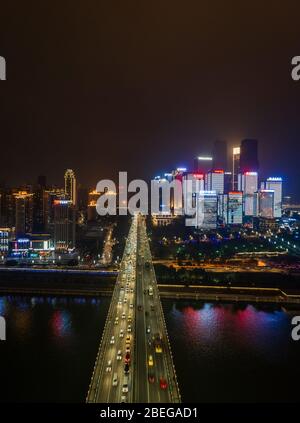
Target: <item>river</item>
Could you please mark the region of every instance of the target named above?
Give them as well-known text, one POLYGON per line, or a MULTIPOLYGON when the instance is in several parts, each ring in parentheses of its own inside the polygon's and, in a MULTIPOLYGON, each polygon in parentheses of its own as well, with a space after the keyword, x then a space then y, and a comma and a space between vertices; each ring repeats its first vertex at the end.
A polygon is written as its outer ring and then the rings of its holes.
MULTIPOLYGON (((164 300, 163 306, 183 401, 206 402, 284 401, 299 401, 299 395, 295 387, 300 377, 300 341, 296 342, 291 339, 291 317, 297 313, 271 307, 265 308, 257 308, 251 305, 244 306, 202 303, 194 301, 164 300)), ((0 341, 1 401, 68 402, 84 402, 110 300, 109 298, 94 298, 3 296, 0 299, 0 315, 5 316, 7 325, 7 341, 0 341)))

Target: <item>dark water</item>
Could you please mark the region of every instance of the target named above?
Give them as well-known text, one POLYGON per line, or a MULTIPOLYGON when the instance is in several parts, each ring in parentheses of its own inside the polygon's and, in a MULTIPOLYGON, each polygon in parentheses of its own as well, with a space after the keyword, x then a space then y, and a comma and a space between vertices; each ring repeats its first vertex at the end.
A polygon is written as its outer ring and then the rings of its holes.
POLYGON ((291 339, 291 319, 293 315, 300 315, 300 310, 296 312, 286 312, 280 309, 270 308, 258 309, 250 305, 246 306, 224 305, 179 301, 164 301, 165 316, 173 351, 178 380, 180 385, 183 401, 206 402, 262 402, 266 401, 279 402, 300 401, 298 386, 300 378, 300 341, 296 342, 291 339))
MULTIPOLYGON (((297 386, 300 379, 300 342, 291 341, 291 317, 298 313, 286 312, 272 308, 260 310, 252 306, 240 307, 229 305, 216 305, 191 302, 166 300, 163 304, 183 401, 207 402, 214 401, 300 401, 297 386)), ((110 299, 58 298, 5 296, 0 298, 0 315, 5 315, 7 322, 7 341, 0 343, 0 369, 1 373, 0 401, 84 401, 87 391, 110 299)))
POLYGON ((7 330, 7 340, 0 342, 0 372, 1 376, 0 401, 42 401, 46 402, 71 401, 84 401, 88 388, 110 300, 109 298, 94 299, 74 298, 59 298, 6 296, 0 298, 0 315, 6 316, 7 330))

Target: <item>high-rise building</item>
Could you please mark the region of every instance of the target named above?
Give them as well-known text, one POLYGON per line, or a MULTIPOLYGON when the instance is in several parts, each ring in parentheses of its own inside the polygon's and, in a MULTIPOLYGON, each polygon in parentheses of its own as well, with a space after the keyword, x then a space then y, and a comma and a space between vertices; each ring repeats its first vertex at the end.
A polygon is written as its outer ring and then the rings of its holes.
POLYGON ((243 193, 240 191, 232 191, 228 193, 228 219, 227 223, 230 225, 241 225, 243 222, 243 193))
POLYGON ((98 215, 97 212, 96 208, 98 197, 99 199, 100 195, 102 194, 95 190, 88 192, 88 200, 87 217, 88 222, 97 220, 98 215))
POLYGON ((218 206, 218 199, 217 195, 215 191, 208 191, 204 190, 206 191, 201 191, 197 197, 196 218, 196 227, 202 229, 212 230, 217 228, 218 206))
POLYGON ((14 234, 11 228, 6 228, 0 227, 0 252, 1 254, 5 254, 8 253, 9 249, 9 244, 12 239, 14 234))
POLYGON ((45 231, 51 234, 53 238, 54 236, 54 201, 65 197, 65 192, 63 188, 60 188, 52 187, 44 191, 43 196, 43 210, 45 225, 45 231))
POLYGON ((67 169, 64 176, 65 184, 65 193, 68 197, 68 198, 72 203, 75 207, 76 205, 77 196, 76 185, 76 181, 75 172, 71 169, 67 169))
POLYGON ((16 202, 15 197, 12 191, 8 189, 3 188, 0 192, 0 225, 3 227, 8 227, 10 228, 15 227, 16 213, 15 209, 16 207, 16 202))
POLYGON ((269 177, 265 183, 265 189, 268 190, 274 190, 274 218, 281 218, 282 216, 282 178, 280 177, 269 177))
POLYGON ((231 171, 227 171, 225 172, 224 173, 224 192, 227 193, 232 190, 232 173, 231 171))
POLYGON ((260 189, 259 191, 255 193, 254 210, 254 214, 256 217, 269 218, 271 218, 270 219, 274 217, 274 190, 272 190, 260 189))
POLYGON ((232 191, 237 191, 238 189, 238 176, 240 173, 240 147, 235 147, 233 148, 232 163, 232 191))
POLYGON ((216 191, 217 194, 223 194, 224 192, 224 170, 222 169, 216 169, 209 171, 205 176, 205 190, 210 191, 216 191))
POLYGON ((184 204, 185 214, 189 215, 193 214, 192 211, 196 209, 197 195, 205 189, 204 182, 204 174, 202 173, 192 172, 194 173, 186 173, 183 177, 182 184, 183 182, 183 198, 184 204))
POLYGON ((205 174, 213 168, 213 157, 209 156, 199 156, 195 158, 194 163, 194 171, 198 173, 202 173, 205 174))
POLYGON ((213 169, 222 169, 227 170, 227 142, 224 140, 217 140, 214 142, 212 155, 213 159, 213 169))
POLYGON ((257 192, 258 186, 258 176, 257 172, 246 172, 243 174, 239 174, 238 189, 239 191, 243 191, 243 195, 244 207, 243 206, 245 216, 253 216, 254 214, 254 193, 257 192))
POLYGON ((26 191, 20 191, 14 194, 15 200, 15 209, 16 213, 15 222, 15 226, 16 236, 22 235, 26 233, 32 232, 33 226, 33 194, 26 191))
POLYGON ((33 199, 33 232, 36 233, 40 233, 45 232, 46 223, 44 211, 44 188, 42 188, 38 185, 35 190, 34 192, 33 199))
POLYGON ((227 225, 228 219, 228 194, 219 194, 218 197, 218 223, 221 225, 227 225))
POLYGON ((76 220, 75 207, 71 200, 63 198, 59 199, 55 199, 53 204, 54 208, 54 234, 55 250, 62 250, 73 249, 75 246, 75 218, 76 220))
POLYGON ((259 167, 258 154, 258 141, 255 139, 245 139, 241 141, 240 156, 240 169, 241 173, 250 172, 258 172, 259 167))

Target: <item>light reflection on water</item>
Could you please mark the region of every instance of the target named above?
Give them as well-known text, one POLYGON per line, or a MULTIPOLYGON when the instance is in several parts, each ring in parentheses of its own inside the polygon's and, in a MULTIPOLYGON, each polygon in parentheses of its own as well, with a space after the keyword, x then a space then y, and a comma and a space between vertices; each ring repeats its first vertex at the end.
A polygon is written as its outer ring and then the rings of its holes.
POLYGON ((183 400, 196 402, 219 401, 284 401, 299 400, 293 388, 293 381, 300 377, 300 370, 296 364, 300 355, 300 342, 296 343, 291 338, 291 317, 296 313, 290 313, 274 308, 257 308, 251 305, 236 305, 164 300, 165 317, 174 354, 175 366, 178 374, 183 400))
POLYGON ((56 401, 71 401, 84 402, 89 384, 92 371, 110 300, 109 298, 36 297, 8 296, 1 296, 0 301, 0 314, 6 317, 7 331, 7 341, 0 343, 0 370, 1 374, 0 401, 34 401, 39 402, 56 401))
MULTIPOLYGON (((249 305, 213 304, 209 303, 163 300, 163 306, 183 401, 205 402, 228 401, 299 401, 298 390, 294 388, 294 382, 300 380, 300 367, 298 363, 300 355, 300 342, 291 341, 291 319, 294 314, 275 308, 259 308, 249 305)), ((84 401, 109 305, 110 298, 81 298, 2 296, 0 300, 0 314, 5 316, 7 321, 7 341, 0 343, 0 367, 2 383, 0 390, 1 401, 84 401)))

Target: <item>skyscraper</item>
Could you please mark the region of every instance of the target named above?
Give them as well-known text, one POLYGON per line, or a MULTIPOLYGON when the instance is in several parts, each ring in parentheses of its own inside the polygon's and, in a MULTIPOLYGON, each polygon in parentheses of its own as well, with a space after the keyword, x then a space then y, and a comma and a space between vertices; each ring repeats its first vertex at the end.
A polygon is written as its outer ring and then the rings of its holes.
POLYGON ((235 147, 233 148, 232 163, 232 189, 233 191, 237 191, 238 189, 238 176, 240 173, 240 147, 235 147))
POLYGON ((204 177, 203 173, 192 172, 194 173, 186 173, 183 178, 183 194, 185 213, 188 215, 190 215, 194 209, 195 211, 196 205, 197 196, 200 191, 204 191, 204 177))
POLYGON ((54 208, 54 234, 55 250, 64 250, 75 247, 75 208, 71 200, 66 199, 62 198, 63 199, 56 199, 53 204, 54 208))
POLYGON ((258 141, 255 139, 245 139, 241 141, 240 158, 240 167, 241 173, 250 172, 257 172, 259 168, 258 153, 258 141))
POLYGON ((217 194, 223 194, 224 192, 224 170, 222 169, 214 169, 216 170, 209 171, 205 176, 205 189, 208 191, 216 191, 217 194))
POLYGON ((87 216, 87 220, 90 221, 96 221, 98 216, 96 209, 97 201, 101 194, 97 191, 95 190, 88 192, 88 199, 87 216))
POLYGON ((65 192, 68 197, 68 198, 72 203, 75 207, 76 203, 76 199, 77 195, 76 188, 76 181, 75 172, 71 169, 67 169, 64 176, 65 182, 65 192))
POLYGON ((213 157, 209 156, 199 156, 195 158, 194 163, 194 170, 195 172, 204 173, 204 174, 211 170, 213 167, 213 157))
POLYGON ((280 177, 269 177, 265 183, 265 189, 268 190, 274 190, 274 217, 277 218, 281 218, 282 214, 282 178, 280 177))
POLYGON ((254 211, 254 215, 258 217, 269 218, 273 218, 274 216, 274 190, 272 190, 260 189, 255 195, 254 211))
POLYGON ((212 154, 213 160, 213 169, 222 169, 227 170, 227 142, 224 140, 217 140, 214 142, 212 154))
POLYGON ((219 194, 218 197, 218 223, 222 225, 227 225, 228 219, 228 194, 219 194))
POLYGON ((228 193, 228 224, 231 225, 239 225, 243 223, 243 193, 240 191, 232 191, 228 193))
POLYGON ((32 232, 33 222, 33 194, 26 191, 20 191, 14 194, 15 200, 15 209, 16 215, 15 220, 16 236, 23 235, 26 233, 32 232))
POLYGON ((216 229, 217 227, 218 203, 218 199, 217 195, 215 191, 205 191, 200 192, 197 197, 196 218, 196 228, 206 229, 210 230, 211 229, 216 229))
POLYGON ((244 211, 244 215, 247 216, 253 216, 254 214, 254 193, 257 192, 258 186, 258 176, 257 172, 246 172, 243 174, 239 174, 239 178, 238 189, 239 191, 243 191, 244 211))

